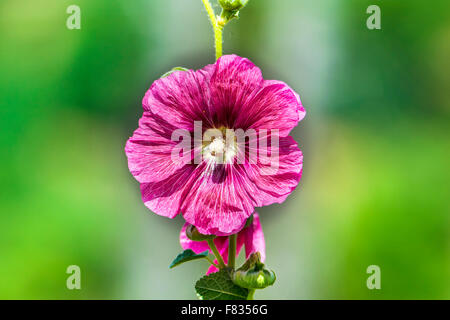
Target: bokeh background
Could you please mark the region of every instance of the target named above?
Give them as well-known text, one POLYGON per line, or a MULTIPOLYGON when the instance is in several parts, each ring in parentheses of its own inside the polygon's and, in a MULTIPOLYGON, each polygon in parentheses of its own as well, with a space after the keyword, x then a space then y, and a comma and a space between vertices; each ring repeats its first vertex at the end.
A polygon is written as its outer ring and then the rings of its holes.
MULTIPOLYGON (((267 245, 267 265, 276 271, 278 278, 274 286, 256 293, 258 299, 450 299, 449 117, 450 107, 450 1, 353 0, 251 0, 239 19, 230 23, 224 34, 224 52, 248 57, 262 69, 265 78, 284 80, 300 94, 308 115, 293 132, 304 153, 304 173, 301 183, 285 203, 260 209, 267 245), (368 30, 366 8, 373 3, 381 7, 382 30, 368 30), (375 264, 381 267, 381 290, 366 289, 366 267, 375 264)), ((128 171, 124 145, 140 118, 142 97, 152 82, 175 65, 198 69, 214 61, 213 35, 201 0, 1 0, 0 11, 0 299, 196 299, 192 284, 207 270, 206 262, 192 262, 169 271, 168 265, 179 252, 178 234, 183 222, 181 217, 171 220, 152 214, 141 202, 138 184, 128 171), (66 289, 66 267, 73 264, 81 266, 82 290, 66 289), (72 4, 81 6, 81 30, 66 29, 67 7, 72 4)))

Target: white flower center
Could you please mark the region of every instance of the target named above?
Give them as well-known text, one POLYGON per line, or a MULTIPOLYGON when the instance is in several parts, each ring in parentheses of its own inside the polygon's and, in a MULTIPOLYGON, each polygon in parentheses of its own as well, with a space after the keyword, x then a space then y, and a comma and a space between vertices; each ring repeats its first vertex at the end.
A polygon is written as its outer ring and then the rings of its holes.
POLYGON ((212 155, 217 154, 221 154, 225 152, 225 142, 223 138, 216 138, 209 144, 208 148, 210 152, 212 155))
POLYGON ((204 159, 215 164, 225 164, 232 163, 233 159, 237 153, 237 148, 235 136, 225 137, 222 135, 216 135, 206 140, 203 144, 203 155, 204 159))

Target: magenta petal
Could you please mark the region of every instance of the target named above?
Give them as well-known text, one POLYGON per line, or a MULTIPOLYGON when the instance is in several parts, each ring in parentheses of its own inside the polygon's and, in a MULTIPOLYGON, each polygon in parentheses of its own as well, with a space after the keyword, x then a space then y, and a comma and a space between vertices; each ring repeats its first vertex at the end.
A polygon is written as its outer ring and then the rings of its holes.
POLYGON ((180 244, 183 249, 184 250, 189 249, 193 250, 197 254, 205 251, 208 250, 210 251, 207 241, 193 241, 187 237, 186 232, 187 227, 191 224, 185 223, 181 230, 180 235, 180 244))
POLYGON ((261 255, 261 261, 264 262, 265 260, 265 242, 262 227, 260 221, 259 216, 255 211, 252 224, 247 228, 243 230, 245 242, 245 246, 246 258, 248 258, 251 253, 259 252, 261 255))
POLYGON ((179 128, 193 130, 194 120, 203 121, 204 124, 208 124, 210 116, 209 97, 208 83, 214 66, 208 66, 199 71, 177 71, 164 78, 159 79, 155 81, 147 92, 143 100, 143 104, 144 110, 157 114, 165 121, 179 128))
MULTIPOLYGON (((212 274, 210 273, 214 273, 220 270, 213 265, 210 265, 210 266, 207 271, 206 274, 207 275, 212 274)), ((213 261, 216 263, 217 263, 217 260, 213 261)))
POLYGON ((246 219, 250 216, 254 209, 249 198, 240 193, 240 185, 237 183, 233 167, 226 165, 217 166, 212 170, 207 163, 202 163, 197 167, 195 180, 192 185, 184 200, 181 210, 186 221, 196 226, 199 231, 204 234, 227 235, 238 232, 244 226, 246 219))
POLYGON ((141 184, 141 191, 144 204, 151 210, 160 215, 172 218, 180 213, 180 206, 185 196, 185 189, 188 184, 194 168, 187 164, 185 167, 181 168, 171 176, 161 181, 141 184))
POLYGON ((277 129, 280 136, 287 136, 289 133, 305 115, 305 111, 301 103, 299 95, 283 82, 271 80, 265 80, 263 86, 255 96, 250 100, 246 102, 246 106, 236 119, 235 126, 238 128, 247 128, 272 130, 277 129))
POLYGON ((156 115, 149 112, 145 112, 139 122, 139 127, 134 133, 132 137, 126 143, 125 151, 128 158, 128 162, 129 170, 138 181, 142 183, 147 183, 164 180, 172 175, 184 165, 181 161, 177 163, 171 159, 171 152, 178 142, 172 141, 171 138, 172 133, 176 128, 164 121, 156 115))
POLYGON ((223 125, 227 125, 232 126, 231 119, 235 119, 244 109, 246 102, 254 96, 262 86, 264 81, 262 75, 261 70, 253 64, 250 60, 234 55, 225 55, 218 59, 215 65, 215 70, 210 83, 211 88, 212 108, 214 108, 218 122, 223 125))
POLYGON ((255 206, 263 206, 275 203, 282 203, 296 187, 300 180, 302 172, 303 158, 302 153, 294 139, 289 136, 284 138, 280 138, 278 150, 279 155, 278 166, 273 168, 269 165, 264 165, 260 163, 256 164, 249 164, 245 165, 245 169, 240 169, 246 174, 247 178, 242 184, 248 194, 252 196, 255 206))

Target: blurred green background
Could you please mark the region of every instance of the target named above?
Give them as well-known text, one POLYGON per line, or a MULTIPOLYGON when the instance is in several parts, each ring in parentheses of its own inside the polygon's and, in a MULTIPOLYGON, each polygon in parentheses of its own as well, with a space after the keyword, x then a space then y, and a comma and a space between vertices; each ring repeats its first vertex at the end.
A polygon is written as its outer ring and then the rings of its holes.
MULTIPOLYGON (((304 153, 304 174, 300 185, 284 204, 259 209, 267 243, 267 264, 277 272, 276 285, 255 294, 256 299, 450 299, 449 117, 450 111, 450 1, 309 0, 251 0, 239 19, 230 23, 224 34, 224 52, 248 57, 262 69, 265 78, 284 80, 300 94, 308 115, 293 132, 304 153), (366 289, 366 268, 373 263, 381 267, 381 290, 366 289), (368 30, 366 8, 373 3, 381 7, 382 30, 368 30)), ((1 0, 0 13, 0 299, 196 299, 192 284, 206 271, 207 263, 193 262, 169 271, 168 265, 180 250, 178 235, 183 222, 181 217, 171 220, 152 214, 142 204, 138 184, 128 171, 123 145, 137 126, 143 94, 155 79, 175 65, 198 69, 214 61, 213 35, 201 0, 1 0), (66 289, 66 267, 73 264, 81 266, 82 290, 66 289), (73 3, 81 7, 81 30, 66 29, 67 7, 73 3)))

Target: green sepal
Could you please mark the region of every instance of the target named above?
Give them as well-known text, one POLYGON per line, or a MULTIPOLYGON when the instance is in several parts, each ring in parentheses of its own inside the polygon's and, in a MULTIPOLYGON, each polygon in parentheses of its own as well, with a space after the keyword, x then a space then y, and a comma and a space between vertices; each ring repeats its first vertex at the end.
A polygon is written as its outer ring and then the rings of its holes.
POLYGON ((193 251, 190 249, 186 249, 175 258, 169 267, 169 268, 173 268, 183 263, 194 260, 202 259, 206 259, 209 253, 209 251, 205 251, 201 253, 197 254, 193 251))
POLYGON ((195 241, 203 241, 216 238, 216 236, 214 235, 205 235, 200 233, 197 228, 193 225, 189 225, 186 229, 186 235, 190 240, 195 241))
POLYGON ((182 67, 175 67, 173 68, 169 71, 162 75, 160 78, 164 78, 177 71, 188 71, 189 69, 182 67))
POLYGON ((222 11, 219 19, 218 20, 219 25, 224 26, 231 20, 239 17, 239 13, 242 8, 248 3, 248 0, 219 0, 219 3, 222 8, 222 11))
POLYGON ((254 218, 254 217, 253 213, 247 220, 245 225, 244 228, 246 228, 250 226, 253 222, 254 218))
POLYGON ((248 0, 218 0, 218 1, 220 5, 224 10, 233 11, 237 11, 243 8, 248 2, 248 0))
POLYGON ((255 252, 254 254, 253 252, 241 267, 236 270, 239 271, 248 271, 256 267, 256 268, 261 269, 264 267, 264 263, 261 262, 261 256, 260 252, 255 252))
POLYGON ((196 292, 199 299, 204 300, 246 300, 248 296, 249 291, 245 288, 243 288, 234 284, 231 278, 232 269, 223 269, 215 273, 212 273, 203 277, 196 282, 195 287, 196 292))

